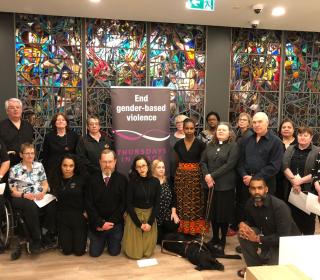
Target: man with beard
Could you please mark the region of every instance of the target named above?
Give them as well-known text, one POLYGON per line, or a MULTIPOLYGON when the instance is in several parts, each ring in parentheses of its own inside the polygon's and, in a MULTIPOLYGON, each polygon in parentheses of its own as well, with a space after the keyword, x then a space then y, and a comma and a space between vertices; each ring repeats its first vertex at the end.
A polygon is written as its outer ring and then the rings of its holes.
MULTIPOLYGON (((245 220, 239 224, 239 241, 245 261, 248 266, 274 265, 278 264, 279 252, 279 237, 284 236, 299 235, 301 234, 293 220, 289 208, 285 202, 269 194, 268 193, 268 187, 264 179, 260 178, 252 178, 249 184, 249 190, 251 197, 247 202, 245 209, 245 220)), ((245 273, 245 268, 238 271, 238 276, 243 278, 245 273)))
POLYGON ((116 171, 116 164, 117 160, 115 151, 106 149, 101 152, 99 163, 100 163, 100 171, 90 174, 87 179, 86 206, 89 222, 89 233, 88 233, 90 241, 89 251, 89 255, 93 257, 98 257, 104 252, 106 244, 107 244, 109 255, 114 256, 118 255, 121 250, 121 242, 123 234, 123 215, 125 211, 125 197, 127 185, 127 180, 124 175, 116 171))

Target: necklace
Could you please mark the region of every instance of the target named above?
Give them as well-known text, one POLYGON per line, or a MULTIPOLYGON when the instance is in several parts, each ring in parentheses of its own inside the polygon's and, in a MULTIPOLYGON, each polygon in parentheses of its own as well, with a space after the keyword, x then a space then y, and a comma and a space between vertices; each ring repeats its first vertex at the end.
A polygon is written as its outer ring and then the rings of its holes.
POLYGON ((148 186, 146 182, 144 182, 142 183, 142 187, 145 197, 145 201, 148 205, 149 203, 150 191, 150 187, 148 186))

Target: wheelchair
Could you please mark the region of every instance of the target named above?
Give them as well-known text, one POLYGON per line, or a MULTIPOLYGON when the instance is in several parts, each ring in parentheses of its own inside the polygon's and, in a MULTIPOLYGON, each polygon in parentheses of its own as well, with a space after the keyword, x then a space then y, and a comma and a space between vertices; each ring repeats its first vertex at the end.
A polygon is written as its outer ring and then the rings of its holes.
MULTIPOLYGON (((1 218, 0 223, 1 227, 0 238, 0 245, 5 249, 11 249, 11 261, 16 260, 20 258, 22 254, 24 248, 28 255, 32 253, 30 246, 31 242, 31 238, 26 224, 24 220, 23 213, 19 210, 13 208, 9 198, 3 198, 3 204, 2 211, 0 208, 1 218)), ((42 247, 40 252, 46 251, 50 249, 54 249, 58 247, 55 244, 51 246, 46 246, 42 247)))
POLYGON ((9 199, 4 197, 5 196, 1 196, 0 199, 1 199, 0 206, 0 244, 3 249, 7 249, 10 247, 10 243, 12 240, 14 233, 14 220, 12 207, 9 199))

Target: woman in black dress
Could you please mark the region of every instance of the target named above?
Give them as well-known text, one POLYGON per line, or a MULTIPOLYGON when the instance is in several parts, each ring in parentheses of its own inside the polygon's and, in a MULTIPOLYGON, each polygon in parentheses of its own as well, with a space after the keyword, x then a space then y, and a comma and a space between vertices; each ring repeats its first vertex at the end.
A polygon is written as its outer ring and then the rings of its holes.
POLYGON ((57 198, 57 211, 58 233, 59 243, 62 249, 63 254, 68 255, 73 254, 79 256, 83 255, 85 251, 87 239, 87 222, 85 210, 85 183, 79 172, 77 161, 74 155, 70 154, 65 154, 59 164, 59 168, 53 181, 52 190, 57 198))
POLYGON ((214 139, 207 147, 202 155, 201 166, 205 181, 209 189, 212 188, 213 196, 211 203, 211 220, 213 236, 211 242, 218 249, 223 251, 226 243, 226 236, 229 224, 233 223, 235 218, 234 206, 235 198, 235 189, 237 177, 236 169, 235 169, 239 156, 239 149, 237 143, 234 142, 234 135, 230 126, 228 123, 222 122, 218 125, 214 139))
POLYGON ((58 164, 61 160, 62 156, 68 153, 72 154, 76 154, 76 147, 78 143, 79 137, 76 133, 70 130, 68 126, 69 125, 69 121, 65 114, 61 113, 56 113, 51 122, 52 131, 45 135, 43 146, 42 156, 43 160, 43 164, 50 184, 51 179, 54 175, 54 171, 58 169, 58 164))
POLYGON ((154 160, 151 167, 153 176, 159 179, 161 185, 160 198, 160 207, 159 212, 156 218, 157 222, 158 230, 158 243, 160 243, 166 233, 171 232, 176 232, 178 228, 179 221, 180 221, 178 216, 176 212, 176 196, 172 187, 165 175, 165 166, 163 160, 154 160))
POLYGON ((149 257, 153 254, 157 240, 157 232, 156 217, 158 213, 160 204, 160 183, 158 179, 153 177, 151 173, 150 163, 145 156, 140 155, 135 158, 131 167, 131 171, 130 178, 127 190, 127 210, 128 214, 125 219, 125 223, 123 241, 123 248, 124 252, 129 258, 136 259, 140 259, 144 257, 149 257))
POLYGON ((195 137, 195 122, 191 119, 187 118, 183 123, 185 138, 180 140, 175 144, 174 149, 176 153, 178 164, 174 184, 177 197, 177 213, 180 218, 180 223, 178 231, 187 234, 196 235, 208 230, 204 217, 205 207, 205 195, 201 185, 201 178, 199 162, 200 161, 202 153, 207 145, 195 137))

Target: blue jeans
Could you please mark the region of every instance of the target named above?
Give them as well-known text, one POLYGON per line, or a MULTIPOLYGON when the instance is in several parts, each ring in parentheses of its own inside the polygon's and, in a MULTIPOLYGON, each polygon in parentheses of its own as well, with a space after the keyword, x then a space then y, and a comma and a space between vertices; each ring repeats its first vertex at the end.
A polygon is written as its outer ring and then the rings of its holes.
POLYGON ((121 224, 116 224, 113 228, 107 231, 103 231, 101 232, 97 231, 93 231, 91 228, 89 231, 89 240, 90 238, 89 255, 92 257, 96 257, 100 256, 103 252, 105 248, 106 243, 107 243, 108 253, 112 256, 120 255, 119 254, 121 250, 121 243, 123 235, 123 225, 121 224))

